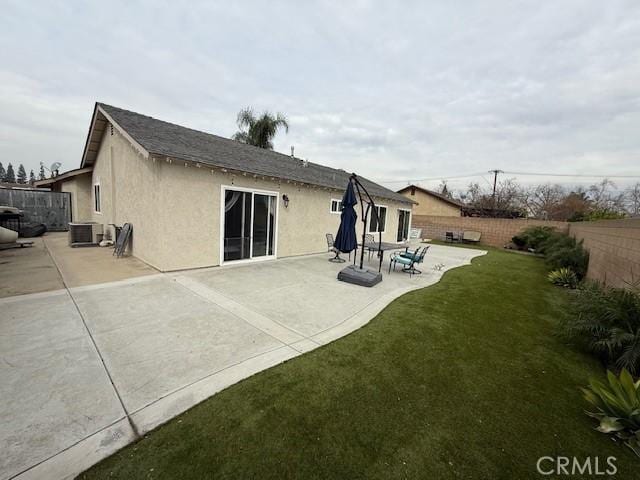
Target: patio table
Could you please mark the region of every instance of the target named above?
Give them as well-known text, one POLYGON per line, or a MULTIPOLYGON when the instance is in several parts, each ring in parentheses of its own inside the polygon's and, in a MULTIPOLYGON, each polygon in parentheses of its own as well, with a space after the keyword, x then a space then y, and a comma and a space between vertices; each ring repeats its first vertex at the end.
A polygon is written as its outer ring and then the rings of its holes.
MULTIPOLYGON (((387 242, 365 242, 364 245, 365 249, 370 249, 376 252, 380 249, 380 254, 382 257, 382 261, 384 258, 384 252, 390 250, 401 250, 405 249, 409 247, 409 243, 400 243, 402 244, 387 242)), ((357 253, 354 257, 354 264, 356 263, 357 253)), ((362 248, 362 243, 359 243, 357 247, 362 248)))

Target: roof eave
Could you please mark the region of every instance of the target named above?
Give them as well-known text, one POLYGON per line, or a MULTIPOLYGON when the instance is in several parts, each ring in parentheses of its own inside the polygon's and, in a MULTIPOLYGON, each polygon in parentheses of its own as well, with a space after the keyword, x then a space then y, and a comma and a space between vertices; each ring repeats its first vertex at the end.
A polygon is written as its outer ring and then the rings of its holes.
MULTIPOLYGON (((159 160, 163 158, 168 162, 178 161, 193 165, 199 168, 217 169, 224 173, 232 173, 241 176, 251 176, 255 178, 280 180, 298 185, 308 185, 336 191, 342 190, 330 185, 321 184, 317 182, 314 183, 302 181, 298 179, 290 178, 283 176, 275 176, 262 173, 236 169, 226 166, 196 161, 191 159, 181 158, 177 156, 170 156, 160 152, 148 151, 149 158, 154 158, 159 160)), ((406 204, 417 204, 417 202, 407 198, 393 198, 389 196, 373 195, 375 197, 406 204)))
POLYGON ((38 187, 51 185, 57 182, 69 179, 79 175, 85 174, 91 172, 93 169, 93 167, 82 167, 77 169, 68 171, 58 175, 55 177, 35 181, 33 185, 38 187))
POLYGON ((149 156, 149 152, 135 140, 101 107, 100 103, 96 102, 92 119, 87 136, 81 162, 81 168, 93 165, 97 157, 102 139, 108 125, 110 125, 114 128, 142 155, 147 159, 149 156))
MULTIPOLYGON (((413 185, 409 185, 400 189, 395 193, 402 194, 399 192, 404 192, 411 188, 414 188, 424 193, 442 201, 458 208, 464 208, 465 205, 454 200, 445 197, 440 195, 435 194, 435 192, 430 191, 421 187, 413 185)), ((414 201, 413 204, 420 204, 414 201)))

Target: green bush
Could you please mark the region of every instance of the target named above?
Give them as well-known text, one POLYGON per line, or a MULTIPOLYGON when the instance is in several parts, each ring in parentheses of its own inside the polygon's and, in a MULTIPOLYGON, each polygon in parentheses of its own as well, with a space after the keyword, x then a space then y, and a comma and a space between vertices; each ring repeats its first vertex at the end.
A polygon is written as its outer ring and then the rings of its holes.
POLYGON ((627 370, 623 369, 619 378, 608 370, 607 375, 608 385, 595 379, 591 379, 589 387, 582 390, 586 400, 595 408, 596 412, 585 412, 590 416, 597 419, 600 423, 597 430, 603 433, 616 435, 640 457, 640 381, 635 382, 627 370))
POLYGON ((635 375, 640 375, 640 295, 637 291, 608 287, 595 283, 588 283, 579 290, 572 303, 573 313, 563 324, 563 329, 569 338, 581 344, 589 351, 597 355, 609 366, 618 370, 626 369, 635 375))
POLYGON ((545 254, 556 249, 574 246, 576 241, 572 241, 573 237, 568 236, 567 234, 556 232, 554 231, 548 236, 540 242, 537 248, 537 252, 544 255, 545 254))
POLYGON ((604 209, 596 209, 589 212, 576 212, 567 220, 570 222, 594 221, 598 220, 613 219, 618 219, 625 218, 626 214, 614 210, 604 209))
POLYGON ((548 239, 556 230, 552 227, 536 226, 527 228, 518 235, 514 236, 512 239, 513 243, 518 246, 519 242, 525 244, 523 245, 526 249, 530 249, 537 251, 540 245, 548 239))
POLYGON ((523 250, 526 249, 527 243, 527 238, 521 235, 517 235, 512 237, 512 242, 519 250, 523 250))
POLYGON ((575 273, 571 269, 567 268, 560 268, 552 271, 548 274, 548 278, 550 282, 556 285, 563 286, 569 288, 575 289, 578 284, 578 279, 575 273))
POLYGON ((562 268, 569 268, 575 273, 579 280, 583 279, 587 273, 589 258, 588 252, 583 247, 581 242, 577 242, 574 238, 564 234, 562 238, 552 244, 545 243, 543 249, 546 262, 550 269, 554 270, 562 268))

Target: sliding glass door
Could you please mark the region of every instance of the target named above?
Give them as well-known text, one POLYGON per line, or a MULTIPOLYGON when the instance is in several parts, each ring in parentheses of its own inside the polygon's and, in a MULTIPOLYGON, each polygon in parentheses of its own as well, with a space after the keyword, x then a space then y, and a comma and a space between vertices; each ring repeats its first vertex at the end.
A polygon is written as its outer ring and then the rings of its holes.
POLYGON ((410 220, 410 216, 411 212, 409 210, 399 209, 398 212, 398 220, 397 241, 400 242, 406 241, 409 237, 410 220))
POLYGON ((275 194, 269 194, 242 190, 224 189, 223 244, 223 255, 224 261, 243 260, 264 257, 273 256, 275 251, 275 235, 277 198, 275 194))

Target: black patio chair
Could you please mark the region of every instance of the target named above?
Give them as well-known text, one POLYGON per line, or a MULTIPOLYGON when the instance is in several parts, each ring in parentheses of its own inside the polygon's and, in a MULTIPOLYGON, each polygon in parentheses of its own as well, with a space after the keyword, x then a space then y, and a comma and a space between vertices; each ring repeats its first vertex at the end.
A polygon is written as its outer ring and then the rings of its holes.
POLYGON ((334 247, 334 238, 332 234, 327 232, 326 237, 328 252, 330 252, 335 253, 335 257, 330 258, 329 261, 337 263, 343 263, 346 261, 342 258, 340 258, 340 251, 334 247))
POLYGON ((460 234, 449 231, 446 231, 448 232, 445 232, 445 242, 452 243, 461 241, 460 240, 460 234))

